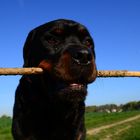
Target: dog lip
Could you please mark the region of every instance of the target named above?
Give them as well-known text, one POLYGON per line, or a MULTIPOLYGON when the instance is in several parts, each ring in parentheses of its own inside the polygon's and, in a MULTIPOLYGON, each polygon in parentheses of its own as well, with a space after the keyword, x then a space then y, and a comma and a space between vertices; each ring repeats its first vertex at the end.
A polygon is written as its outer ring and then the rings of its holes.
POLYGON ((71 86, 69 87, 79 87, 80 88, 85 86, 83 84, 73 83, 69 85, 71 86))
POLYGON ((81 63, 80 60, 76 59, 72 57, 72 60, 78 64, 78 65, 82 65, 85 66, 91 64, 91 61, 87 61, 86 63, 81 63))
POLYGON ((73 83, 69 85, 70 89, 75 90, 82 90, 87 88, 85 84, 77 83, 73 83))
POLYGON ((73 82, 75 83, 71 83, 63 84, 61 86, 60 85, 58 89, 62 90, 60 89, 64 90, 62 89, 68 89, 74 91, 82 91, 87 89, 87 84, 79 83, 73 82))

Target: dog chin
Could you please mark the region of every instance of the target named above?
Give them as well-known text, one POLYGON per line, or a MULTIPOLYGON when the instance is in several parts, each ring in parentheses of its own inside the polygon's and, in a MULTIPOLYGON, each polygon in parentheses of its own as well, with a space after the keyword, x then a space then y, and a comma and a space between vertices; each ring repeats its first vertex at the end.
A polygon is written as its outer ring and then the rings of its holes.
POLYGON ((86 97, 87 93, 87 85, 85 84, 73 83, 71 84, 70 84, 67 86, 59 90, 59 95, 58 93, 59 98, 63 101, 70 102, 77 102, 84 101, 86 97))

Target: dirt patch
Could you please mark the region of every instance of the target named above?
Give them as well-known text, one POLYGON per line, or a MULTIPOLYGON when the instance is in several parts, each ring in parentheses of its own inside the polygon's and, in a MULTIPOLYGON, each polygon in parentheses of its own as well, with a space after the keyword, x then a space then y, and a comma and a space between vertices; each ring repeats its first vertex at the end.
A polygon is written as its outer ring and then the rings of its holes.
MULTIPOLYGON (((140 115, 136 115, 138 116, 131 117, 127 119, 114 123, 107 125, 106 125, 96 128, 91 129, 87 131, 88 136, 89 135, 93 135, 96 134, 105 129, 106 129, 119 125, 132 121, 140 118, 140 115)), ((108 140, 110 139, 105 139, 108 140)))
POLYGON ((101 140, 112 140, 112 136, 118 135, 118 134, 123 132, 129 129, 130 128, 131 128, 130 124, 129 126, 127 126, 124 128, 120 129, 117 131, 115 132, 117 133, 115 133, 111 135, 111 134, 106 136, 104 139, 101 140))

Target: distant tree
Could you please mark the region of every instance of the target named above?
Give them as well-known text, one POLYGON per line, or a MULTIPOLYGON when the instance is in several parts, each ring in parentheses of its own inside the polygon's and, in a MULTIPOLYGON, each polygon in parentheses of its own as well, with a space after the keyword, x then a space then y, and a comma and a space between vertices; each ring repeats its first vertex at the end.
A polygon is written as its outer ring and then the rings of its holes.
POLYGON ((97 107, 95 106, 87 106, 86 109, 87 114, 89 112, 96 112, 97 111, 97 107))
POLYGON ((129 102, 123 105, 122 107, 123 111, 127 111, 140 110, 140 101, 136 102, 137 101, 131 101, 133 102, 129 102))
POLYGON ((90 106, 86 107, 86 112, 109 112, 107 113, 112 112, 116 112, 127 111, 140 110, 140 101, 132 101, 125 104, 121 104, 120 106, 118 106, 115 104, 108 104, 97 106, 90 106))

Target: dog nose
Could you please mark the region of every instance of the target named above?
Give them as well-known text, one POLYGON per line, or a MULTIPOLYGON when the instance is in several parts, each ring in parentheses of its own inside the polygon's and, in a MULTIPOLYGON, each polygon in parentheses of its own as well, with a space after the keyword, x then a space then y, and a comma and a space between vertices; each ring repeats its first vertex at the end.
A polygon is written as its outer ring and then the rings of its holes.
POLYGON ((72 55, 72 59, 78 64, 83 65, 87 65, 91 63, 93 56, 92 58, 92 53, 91 49, 83 48, 85 49, 80 49, 73 51, 74 52, 70 55, 72 55))

